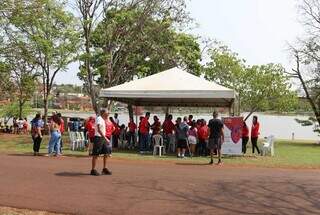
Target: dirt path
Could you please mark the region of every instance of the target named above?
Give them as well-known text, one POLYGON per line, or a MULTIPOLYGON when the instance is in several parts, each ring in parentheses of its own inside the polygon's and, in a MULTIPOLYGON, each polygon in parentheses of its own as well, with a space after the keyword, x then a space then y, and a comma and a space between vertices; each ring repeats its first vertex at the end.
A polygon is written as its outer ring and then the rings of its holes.
POLYGON ((275 169, 222 167, 203 165, 195 165, 174 163, 146 163, 142 161, 129 161, 115 160, 111 161, 112 176, 105 176, 93 177, 87 174, 90 168, 90 158, 53 158, 11 155, 0 155, 0 205, 13 207, 72 214, 169 214, 266 214, 320 214, 320 170, 293 170, 275 169))

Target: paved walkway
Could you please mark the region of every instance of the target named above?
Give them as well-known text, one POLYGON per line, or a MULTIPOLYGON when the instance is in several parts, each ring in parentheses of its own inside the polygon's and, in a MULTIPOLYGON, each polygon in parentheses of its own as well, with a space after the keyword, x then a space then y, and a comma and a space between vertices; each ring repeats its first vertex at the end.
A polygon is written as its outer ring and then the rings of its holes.
POLYGON ((54 158, 13 155, 0 155, 0 205, 20 208, 24 208, 72 214, 156 214, 213 214, 217 215, 222 214, 286 214, 290 215, 299 214, 320 214, 320 170, 294 170, 274 169, 221 167, 215 166, 172 163, 112 160, 110 164, 114 175, 94 177, 89 175, 90 163, 90 158, 54 158))

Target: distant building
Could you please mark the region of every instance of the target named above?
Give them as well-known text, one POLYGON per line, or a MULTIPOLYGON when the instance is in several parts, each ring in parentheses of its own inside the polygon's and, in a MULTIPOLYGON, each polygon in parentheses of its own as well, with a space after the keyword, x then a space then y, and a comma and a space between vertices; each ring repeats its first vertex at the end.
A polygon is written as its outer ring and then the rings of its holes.
POLYGON ((84 94, 78 93, 60 93, 55 99, 53 103, 53 107, 59 109, 79 110, 92 110, 91 100, 89 96, 85 96, 84 94))

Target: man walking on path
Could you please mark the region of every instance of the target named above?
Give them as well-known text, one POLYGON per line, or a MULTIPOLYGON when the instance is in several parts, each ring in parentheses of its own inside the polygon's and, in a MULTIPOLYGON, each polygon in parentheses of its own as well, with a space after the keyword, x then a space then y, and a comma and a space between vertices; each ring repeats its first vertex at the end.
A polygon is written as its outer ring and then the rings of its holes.
POLYGON ((100 156, 98 155, 103 155, 103 167, 102 174, 109 175, 113 174, 106 168, 106 165, 107 159, 112 152, 110 141, 111 140, 106 137, 106 125, 105 120, 107 120, 109 115, 104 108, 100 112, 100 117, 99 115, 96 119, 95 126, 95 134, 92 153, 92 169, 90 174, 98 177, 99 173, 95 170, 97 158, 100 156))
POLYGON ((224 140, 223 124, 221 120, 217 118, 218 116, 218 114, 215 110, 213 113, 213 119, 210 120, 208 125, 209 129, 209 138, 208 147, 210 150, 210 152, 211 160, 209 164, 213 164, 213 159, 214 151, 216 148, 218 155, 218 165, 222 164, 221 159, 221 147, 224 140))

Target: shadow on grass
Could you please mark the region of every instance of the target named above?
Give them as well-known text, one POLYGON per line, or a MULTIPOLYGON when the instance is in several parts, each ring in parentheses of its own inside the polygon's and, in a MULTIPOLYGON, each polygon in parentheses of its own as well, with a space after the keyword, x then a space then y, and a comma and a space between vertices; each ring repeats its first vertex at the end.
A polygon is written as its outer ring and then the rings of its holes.
POLYGON ((67 177, 80 177, 87 176, 91 175, 89 173, 75 172, 58 172, 60 173, 55 173, 56 176, 67 177))

